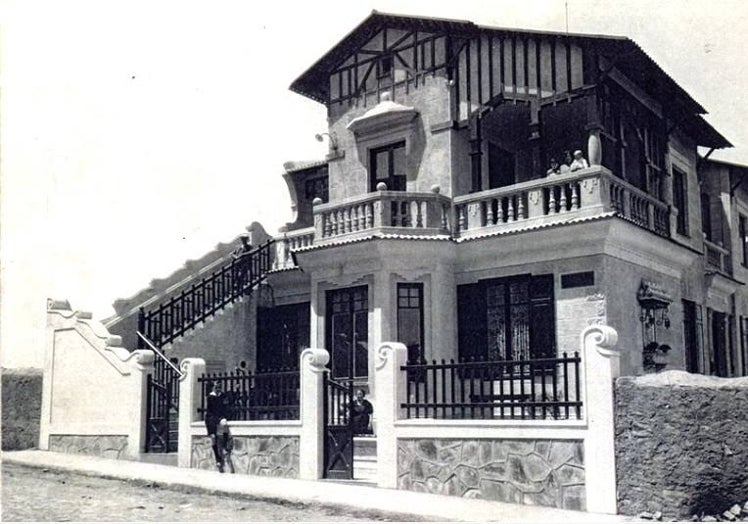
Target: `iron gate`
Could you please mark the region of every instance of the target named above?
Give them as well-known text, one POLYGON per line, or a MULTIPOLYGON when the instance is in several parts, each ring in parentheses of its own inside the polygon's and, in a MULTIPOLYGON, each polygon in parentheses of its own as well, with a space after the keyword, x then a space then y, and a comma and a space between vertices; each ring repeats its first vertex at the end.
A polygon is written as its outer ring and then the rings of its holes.
POLYGON ((147 378, 147 416, 145 452, 161 453, 176 452, 178 445, 178 417, 179 395, 179 379, 180 373, 176 367, 170 362, 158 356, 154 363, 154 375, 149 374, 147 378))
POLYGON ((323 401, 324 423, 324 478, 335 479, 353 479, 353 430, 349 411, 353 400, 353 384, 351 379, 346 382, 337 382, 331 379, 329 371, 325 373, 323 401))

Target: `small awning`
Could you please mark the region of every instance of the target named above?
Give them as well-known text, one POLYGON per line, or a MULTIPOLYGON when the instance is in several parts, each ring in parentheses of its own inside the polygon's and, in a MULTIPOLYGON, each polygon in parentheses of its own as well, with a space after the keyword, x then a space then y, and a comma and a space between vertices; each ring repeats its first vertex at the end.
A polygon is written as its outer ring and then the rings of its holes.
POLYGON ((392 128, 411 123, 418 115, 418 111, 413 107, 407 106, 394 102, 388 98, 389 92, 384 92, 380 103, 362 115, 352 120, 346 127, 356 135, 364 135, 376 132, 383 129, 392 128))

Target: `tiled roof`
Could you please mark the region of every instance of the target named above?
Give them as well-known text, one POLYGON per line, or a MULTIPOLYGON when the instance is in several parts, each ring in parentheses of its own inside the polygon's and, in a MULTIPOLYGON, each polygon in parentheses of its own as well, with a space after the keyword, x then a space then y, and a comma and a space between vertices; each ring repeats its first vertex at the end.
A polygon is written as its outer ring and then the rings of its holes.
POLYGON ((697 115, 705 114, 706 110, 661 68, 638 44, 626 37, 608 35, 573 33, 497 27, 478 25, 469 21, 385 13, 374 11, 291 84, 290 90, 325 104, 328 97, 329 74, 355 49, 369 40, 383 27, 403 28, 468 36, 490 33, 497 34, 532 35, 570 39, 615 57, 615 64, 627 76, 646 86, 655 86, 657 96, 662 103, 673 107, 685 120, 682 124, 695 134, 701 145, 720 148, 732 145, 707 122, 697 115))
POLYGON ((612 217, 617 215, 616 211, 612 211, 589 217, 582 217, 565 220, 533 225, 525 227, 492 231, 463 238, 457 238, 456 242, 460 243, 470 241, 496 236, 500 236, 544 229, 561 225, 567 225, 595 221, 612 217))
POLYGON ((330 247, 334 247, 362 242, 366 241, 383 239, 406 240, 433 241, 453 241, 452 237, 448 235, 414 235, 392 234, 373 234, 368 236, 338 240, 323 244, 317 244, 292 250, 296 253, 301 253, 330 247))
POLYGON ((304 161, 288 161, 283 164, 283 166, 287 173, 290 173, 312 168, 324 166, 328 163, 327 160, 308 160, 304 161))
POLYGON ((459 243, 493 237, 539 230, 558 226, 589 222, 605 219, 616 216, 616 212, 612 211, 589 217, 582 217, 539 224, 516 228, 498 229, 475 234, 468 237, 459 237, 455 238, 449 235, 426 235, 384 234, 373 234, 368 236, 336 240, 323 244, 316 244, 295 249, 294 253, 302 253, 310 251, 380 239, 399 240, 440 241, 450 241, 459 243))

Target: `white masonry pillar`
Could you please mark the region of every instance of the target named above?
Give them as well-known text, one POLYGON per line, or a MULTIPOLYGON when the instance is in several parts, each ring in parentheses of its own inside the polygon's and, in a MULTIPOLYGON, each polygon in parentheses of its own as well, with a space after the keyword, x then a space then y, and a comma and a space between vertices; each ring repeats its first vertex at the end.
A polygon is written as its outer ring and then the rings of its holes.
POLYGON ((178 467, 191 468, 192 435, 191 427, 192 423, 200 419, 197 409, 201 400, 201 389, 197 380, 205 373, 205 361, 200 358, 186 358, 179 364, 182 375, 179 380, 178 455, 178 467))
POLYGON ((301 429, 299 447, 299 479, 316 480, 322 478, 324 465, 323 414, 324 374, 329 358, 329 354, 325 349, 315 348, 307 348, 300 354, 300 407, 301 429))
POLYGON ((616 330, 609 326, 590 326, 582 332, 581 338, 583 367, 583 403, 588 429, 584 444, 586 501, 587 512, 617 514, 615 447, 614 381, 620 374, 620 353, 614 350, 618 337, 616 330))
POLYGON ((401 403, 406 402, 406 373, 399 368, 407 362, 407 347, 401 343, 395 342, 384 342, 377 348, 375 356, 375 381, 377 394, 374 412, 377 418, 377 452, 378 486, 382 488, 397 488, 397 441, 394 428, 395 421, 404 418, 401 403))

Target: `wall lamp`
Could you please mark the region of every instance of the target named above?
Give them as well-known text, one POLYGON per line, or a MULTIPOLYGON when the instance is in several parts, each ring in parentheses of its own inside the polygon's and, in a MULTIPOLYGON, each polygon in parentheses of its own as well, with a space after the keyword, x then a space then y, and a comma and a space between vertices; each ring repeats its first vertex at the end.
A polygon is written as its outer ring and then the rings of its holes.
POLYGON ((663 326, 668 330, 670 326, 670 320, 668 314, 668 310, 672 299, 667 292, 655 284, 648 282, 642 282, 637 294, 637 298, 641 309, 640 320, 644 326, 652 329, 656 339, 656 326, 663 326))
POLYGON ((338 152, 338 144, 337 139, 334 133, 332 134, 325 132, 321 133, 315 134, 315 138, 318 142, 322 142, 324 136, 327 136, 329 140, 331 149, 336 153, 338 152))

